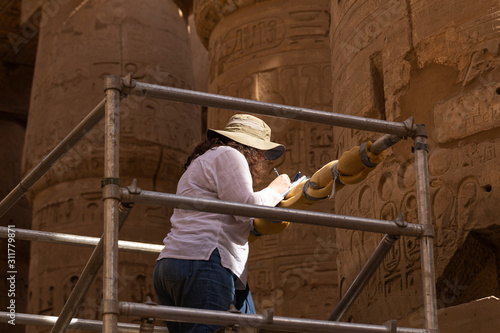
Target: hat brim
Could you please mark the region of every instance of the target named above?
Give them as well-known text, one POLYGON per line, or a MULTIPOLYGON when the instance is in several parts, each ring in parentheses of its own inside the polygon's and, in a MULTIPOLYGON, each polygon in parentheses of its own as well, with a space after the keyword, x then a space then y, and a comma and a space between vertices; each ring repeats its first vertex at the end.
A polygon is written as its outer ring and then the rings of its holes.
POLYGON ((207 129, 207 136, 210 138, 218 136, 218 135, 223 136, 241 144, 261 150, 265 151, 265 156, 267 160, 275 160, 279 158, 284 154, 285 150, 285 146, 280 144, 260 139, 248 134, 239 132, 234 132, 222 130, 217 130, 207 129))

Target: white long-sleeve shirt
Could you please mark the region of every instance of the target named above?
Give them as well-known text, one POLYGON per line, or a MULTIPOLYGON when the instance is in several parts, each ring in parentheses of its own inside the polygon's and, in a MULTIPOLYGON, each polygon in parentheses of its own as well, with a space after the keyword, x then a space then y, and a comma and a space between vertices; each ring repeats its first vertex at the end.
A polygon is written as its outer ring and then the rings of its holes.
MULTIPOLYGON (((217 248, 220 253, 222 266, 226 267, 238 276, 241 282, 245 285, 247 280, 246 266, 249 248, 247 239, 250 231, 252 218, 197 211, 174 209, 174 213, 171 219, 172 229, 164 240, 165 247, 160 254, 158 260, 164 258, 171 258, 197 260, 208 260, 212 252, 217 248)), ((279 193, 269 187, 254 193, 252 185, 252 179, 248 164, 244 155, 235 149, 227 146, 221 146, 206 152, 193 160, 188 168, 179 181, 176 194, 186 196, 268 206, 274 206, 281 201, 282 197, 279 193)))

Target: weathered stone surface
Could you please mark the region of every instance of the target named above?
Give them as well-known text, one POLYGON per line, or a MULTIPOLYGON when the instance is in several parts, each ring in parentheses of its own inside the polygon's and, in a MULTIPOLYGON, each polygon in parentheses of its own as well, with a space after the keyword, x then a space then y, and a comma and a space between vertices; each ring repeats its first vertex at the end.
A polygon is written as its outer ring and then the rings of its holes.
POLYGON ((194 7, 194 12, 196 19, 196 27, 202 43, 206 46, 208 46, 210 37, 213 30, 224 17, 236 11, 241 8, 257 4, 259 0, 245 0, 237 1, 225 0, 216 2, 204 0, 198 1, 194 7))
MULTIPOLYGON (((489 131, 496 128, 500 127, 500 99, 495 97, 495 91, 498 86, 498 82, 484 80, 485 85, 477 88, 436 104, 434 111, 434 120, 436 127, 440 129, 436 133, 436 140, 441 143, 453 142, 476 134, 489 131)), ((493 75, 494 71, 489 73, 493 75)), ((498 60, 500 64, 500 56, 498 60)), ((496 70, 497 74, 500 70, 496 70)))
MULTIPOLYGON (((199 1, 194 8, 198 32, 202 39, 206 37, 209 54, 209 92, 232 96, 305 107, 329 111, 331 107, 330 74, 330 57, 328 45, 328 30, 329 24, 328 1, 245 1, 236 3, 231 1, 199 1)), ((278 315, 326 318, 338 299, 336 278, 334 230, 303 225, 292 225, 288 230, 279 235, 265 237, 252 244, 250 263, 250 287, 259 312, 272 306, 278 315), (299 303, 309 305, 298 308, 299 303)), ((299 170, 305 175, 311 175, 322 166, 335 158, 331 148, 333 142, 331 127, 269 117, 263 117, 272 128, 274 140, 285 144, 287 148, 284 158, 275 165, 281 173, 288 173, 292 178, 299 170)), ((208 115, 208 126, 212 128, 223 128, 231 115, 230 111, 210 109, 208 115)), ((332 212, 332 202, 316 205, 315 209, 332 212)), ((269 172, 259 186, 271 181, 273 173, 269 172)))
POLYGON ((202 43, 197 33, 195 24, 194 15, 190 15, 188 20, 189 24, 188 26, 190 37, 190 45, 192 53, 193 61, 193 69, 195 81, 194 89, 198 91, 208 92, 208 52, 205 47, 202 43))
MULTIPOLYGON (((32 93, 24 156, 24 170, 28 170, 38 163, 104 96, 103 79, 105 75, 125 75, 132 71, 136 79, 146 82, 192 89, 194 82, 187 24, 173 2, 143 1, 140 6, 131 1, 70 1, 60 7, 56 15, 41 28, 39 47, 32 93)), ((120 177, 124 187, 129 184, 136 177, 140 188, 173 193, 190 144, 200 138, 201 120, 197 106, 130 96, 121 102, 120 149, 120 177)), ((30 193, 33 203, 33 229, 84 235, 98 236, 102 235, 103 209, 100 180, 103 176, 103 152, 104 134, 102 121, 66 154, 30 193)), ((82 248, 40 243, 34 243, 31 250, 33 257, 30 269, 30 296, 29 313, 58 315, 64 303, 90 255, 90 251, 82 248)), ((146 296, 154 297, 151 276, 156 256, 119 253, 120 299, 144 302, 146 296)), ((163 208, 143 206, 135 208, 121 232, 120 238, 159 244, 168 232, 171 211, 163 208)), ((78 315, 83 318, 99 319, 103 279, 97 277, 78 315)))
MULTIPOLYGON (((414 115, 416 122, 428 124, 430 149, 429 164, 432 215, 436 234, 435 239, 438 307, 446 307, 499 293, 498 280, 498 239, 487 241, 493 234, 500 215, 494 208, 499 199, 498 113, 500 96, 496 93, 500 79, 498 44, 500 31, 492 18, 498 16, 500 7, 497 1, 481 1, 477 3, 458 1, 451 6, 445 2, 421 1, 389 1, 385 2, 331 1, 332 22, 330 33, 332 52, 332 69, 334 93, 333 108, 349 114, 399 121, 414 115)), ((378 323, 419 313, 422 302, 419 241, 412 238, 402 237, 345 319, 360 322, 378 323)), ((402 211, 409 222, 417 223, 414 162, 410 149, 411 141, 395 145, 384 163, 358 187, 345 188, 337 194, 335 203, 338 213, 393 220, 402 211)), ((341 295, 345 292, 380 239, 379 235, 338 230, 338 267, 341 295)), ((339 153, 346 148, 378 135, 349 130, 334 130, 339 153)))
MULTIPOLYGON (((438 311, 439 328, 441 333, 464 333, 487 332, 496 332, 500 330, 500 319, 498 315, 500 312, 500 301, 497 297, 491 296, 458 305, 445 308, 438 311)), ((414 326, 423 327, 423 320, 421 315, 415 315, 397 322, 399 326, 407 327, 414 326)))
MULTIPOLYGON (((133 1, 23 0, 22 22, 36 25, 23 27, 26 34, 40 39, 25 152, 25 170, 34 166, 103 97, 102 78, 108 74, 123 75, 132 70, 138 80, 292 105, 376 118, 401 121, 411 116, 429 126, 429 165, 432 214, 436 234, 435 241, 440 332, 488 332, 497 330, 498 299, 499 293, 499 238, 498 234, 499 164, 499 5, 497 0, 462 1, 398 1, 199 0, 194 8, 196 32, 210 54, 209 65, 203 65, 204 54, 194 42, 191 46, 197 58, 193 82, 187 48, 186 19, 171 2, 142 2, 139 7, 133 1), (209 71, 209 82, 203 82, 204 71, 209 71)), ((283 234, 262 239, 252 245, 250 281, 258 311, 274 306, 277 315, 326 319, 379 241, 382 235, 293 225, 283 234)), ((190 140, 198 136, 200 127, 192 107, 130 97, 123 102, 121 179, 126 186, 136 176, 142 188, 173 192, 190 140)), ((99 186, 103 165, 103 132, 101 123, 67 154, 30 194, 34 207, 34 229, 100 236, 102 226, 102 204, 99 186)), ((399 326, 423 327, 418 239, 404 237, 399 240, 344 320, 378 323, 397 318, 399 326)), ((347 187, 336 194, 335 209, 336 213, 393 220, 402 211, 409 222, 417 223, 414 167, 410 139, 393 147, 386 161, 360 186, 347 187)), ((277 169, 293 175, 299 170, 308 175, 352 146, 381 134, 326 127, 267 117, 277 140, 287 145, 288 150, 277 169)), ((33 243, 30 288, 30 312, 57 315, 76 281, 90 252, 85 249, 33 243)), ((120 298, 139 302, 152 293, 150 274, 154 257, 120 254, 120 298)), ((169 210, 137 206, 121 234, 127 238, 158 243, 166 233, 169 210)), ((103 281, 97 278, 77 316, 92 319, 99 317, 103 281)), ((21 80, 0 78, 4 100, 24 108, 28 100, 17 94, 21 80)), ((20 151, 21 130, 10 122, 0 122, 1 132, 18 139, 0 149, 20 151)), ((210 109, 209 127, 223 127, 231 112, 210 109)), ((11 160, 4 160, 9 182, 18 177, 11 160)), ((333 202, 324 202, 313 209, 334 212, 333 202)), ((1 112, 12 112, 12 108, 2 103, 1 112)), ((2 191, 15 185, 7 182, 2 191)), ((271 173, 259 185, 271 180, 271 173)))

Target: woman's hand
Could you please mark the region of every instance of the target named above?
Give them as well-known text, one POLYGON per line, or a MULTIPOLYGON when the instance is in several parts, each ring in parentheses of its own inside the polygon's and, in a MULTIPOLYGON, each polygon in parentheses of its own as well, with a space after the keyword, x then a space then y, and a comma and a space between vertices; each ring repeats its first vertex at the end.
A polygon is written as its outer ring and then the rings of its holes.
POLYGON ((271 182, 268 186, 268 188, 270 188, 281 194, 283 193, 289 188, 291 184, 289 176, 286 174, 281 174, 271 182))

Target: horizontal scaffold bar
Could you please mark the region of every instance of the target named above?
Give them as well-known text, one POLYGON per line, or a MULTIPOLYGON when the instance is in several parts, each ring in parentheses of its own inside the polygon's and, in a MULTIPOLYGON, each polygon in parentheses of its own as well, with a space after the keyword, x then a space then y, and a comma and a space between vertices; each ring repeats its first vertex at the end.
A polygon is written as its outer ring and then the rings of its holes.
MULTIPOLYGON (((15 228, 16 229, 9 228, 15 231, 17 240, 37 241, 70 245, 84 246, 89 247, 95 247, 101 238, 95 237, 85 236, 70 234, 50 232, 15 228)), ((125 251, 143 253, 159 253, 163 249, 164 245, 127 241, 120 240, 118 244, 119 249, 125 251)), ((8 231, 8 227, 0 227, 0 238, 7 238, 8 231)))
POLYGON ((334 126, 350 128, 382 133, 392 134, 404 137, 413 137, 415 133, 415 128, 404 123, 354 116, 311 109, 264 102, 195 91, 138 82, 127 78, 123 78, 124 83, 123 92, 127 94, 138 96, 170 100, 193 104, 247 112, 257 114, 273 116, 290 119, 317 123, 334 126))
MULTIPOLYGON (((152 317, 169 321, 202 323, 227 326, 237 324, 243 327, 255 327, 263 329, 280 330, 299 332, 323 332, 356 333, 364 332, 383 333, 394 332, 391 327, 383 325, 374 325, 350 323, 306 319, 274 316, 270 313, 266 315, 252 314, 236 314, 231 312, 166 306, 156 306, 137 303, 121 302, 119 308, 122 315, 145 317, 152 317)), ((427 330, 410 328, 396 327, 395 333, 424 333, 428 332, 427 330)))
POLYGON ((410 224, 403 221, 399 222, 357 217, 347 216, 286 208, 272 207, 238 203, 217 200, 203 199, 158 192, 146 191, 141 191, 138 193, 130 193, 127 188, 122 188, 121 193, 122 201, 135 203, 169 207, 200 211, 233 215, 264 218, 270 220, 285 221, 317 225, 339 228, 359 230, 372 232, 419 237, 423 234, 423 227, 418 224, 410 224))
MULTIPOLYGON (((54 316, 39 315, 20 313, 15 313, 15 325, 53 326, 55 324, 58 317, 54 316)), ((102 321, 82 319, 73 318, 68 328, 73 329, 101 332, 102 330, 102 321)), ((136 333, 140 332, 140 324, 122 323, 118 323, 118 328, 117 333, 136 333)), ((10 312, 0 312, 0 322, 6 323, 12 319, 10 312)), ((161 332, 168 333, 168 328, 160 326, 154 326, 154 332, 161 332)))

